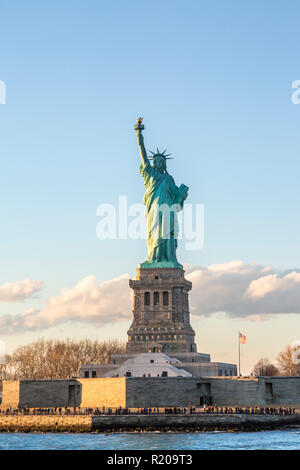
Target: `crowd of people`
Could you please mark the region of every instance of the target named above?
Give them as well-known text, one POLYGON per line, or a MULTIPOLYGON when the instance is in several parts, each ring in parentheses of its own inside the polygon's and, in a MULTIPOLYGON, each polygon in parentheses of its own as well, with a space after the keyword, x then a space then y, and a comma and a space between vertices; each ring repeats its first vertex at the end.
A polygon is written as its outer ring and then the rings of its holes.
POLYGON ((154 407, 136 408, 132 409, 119 407, 114 409, 109 407, 95 408, 67 407, 33 408, 0 408, 0 415, 65 415, 117 415, 140 414, 144 415, 151 414, 151 415, 158 414, 176 415, 177 414, 212 414, 210 415, 222 414, 229 415, 227 414, 268 415, 289 415, 296 414, 296 409, 284 407, 277 408, 271 407, 229 407, 203 406, 202 408, 190 407, 174 407, 162 408, 154 407))
POLYGON ((288 408, 284 407, 280 408, 270 407, 245 407, 247 408, 237 407, 233 408, 229 407, 217 407, 212 406, 205 408, 205 412, 209 414, 243 414, 252 415, 256 414, 265 415, 289 415, 296 414, 296 408, 288 408))
POLYGON ((20 408, 16 408, 12 407, 10 408, 0 408, 0 415, 60 415, 87 415, 102 414, 100 410, 91 408, 65 407, 60 407, 38 408, 26 408, 24 407, 20 408))

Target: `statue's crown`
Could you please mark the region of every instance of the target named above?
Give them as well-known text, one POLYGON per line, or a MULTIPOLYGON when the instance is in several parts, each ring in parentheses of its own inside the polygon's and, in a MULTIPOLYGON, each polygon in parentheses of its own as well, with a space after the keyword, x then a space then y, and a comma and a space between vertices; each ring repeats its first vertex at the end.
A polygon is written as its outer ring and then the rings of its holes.
POLYGON ((171 159, 173 158, 168 158, 170 154, 165 154, 166 150, 165 150, 161 153, 157 147, 157 152, 155 153, 151 151, 149 152, 153 155, 149 157, 147 157, 151 160, 155 160, 153 159, 158 158, 160 157, 166 159, 164 160, 171 159))

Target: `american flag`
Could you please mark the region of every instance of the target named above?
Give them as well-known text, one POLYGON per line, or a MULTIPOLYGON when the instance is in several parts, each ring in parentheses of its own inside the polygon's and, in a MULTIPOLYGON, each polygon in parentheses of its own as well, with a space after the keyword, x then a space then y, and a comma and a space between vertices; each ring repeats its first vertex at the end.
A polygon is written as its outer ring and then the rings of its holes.
POLYGON ((239 343, 242 344, 246 344, 246 336, 241 333, 239 333, 239 343))

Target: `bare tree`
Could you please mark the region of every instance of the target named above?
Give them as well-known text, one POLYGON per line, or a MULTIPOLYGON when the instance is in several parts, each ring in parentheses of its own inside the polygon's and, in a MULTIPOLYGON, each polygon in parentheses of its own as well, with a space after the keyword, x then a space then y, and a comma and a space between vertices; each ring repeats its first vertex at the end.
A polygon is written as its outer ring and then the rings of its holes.
POLYGON ((28 345, 18 347, 7 359, 6 372, 5 378, 22 379, 43 379, 66 378, 74 377, 79 375, 81 364, 85 363, 106 363, 110 361, 111 355, 125 352, 125 344, 116 339, 101 342, 87 339, 77 341, 69 339, 63 340, 48 340, 41 339, 28 345))
MULTIPOLYGON (((281 373, 282 375, 295 376, 299 376, 300 374, 300 365, 295 363, 295 353, 298 349, 297 347, 293 348, 292 348, 289 344, 284 351, 280 352, 277 359, 281 373)), ((299 353, 300 355, 300 350, 299 353)))
POLYGON ((262 376, 275 376, 279 375, 279 372, 278 368, 267 359, 265 358, 261 358, 255 365, 253 369, 252 374, 257 377, 262 376))
POLYGON ((14 371, 11 366, 10 357, 9 355, 6 355, 4 363, 0 364, 0 391, 2 391, 2 386, 3 380, 13 380, 16 378, 15 375, 14 371))

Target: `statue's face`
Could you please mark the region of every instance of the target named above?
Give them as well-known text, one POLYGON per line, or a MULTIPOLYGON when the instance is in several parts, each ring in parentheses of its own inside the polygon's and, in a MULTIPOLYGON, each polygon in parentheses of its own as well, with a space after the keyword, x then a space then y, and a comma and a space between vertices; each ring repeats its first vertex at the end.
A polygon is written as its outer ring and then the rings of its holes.
POLYGON ((166 162, 164 158, 162 157, 157 157, 154 159, 153 166, 153 167, 157 169, 163 171, 161 170, 166 170, 166 162))

